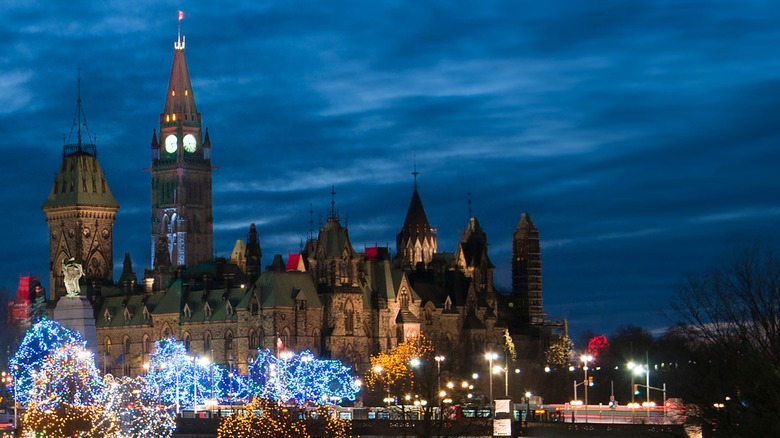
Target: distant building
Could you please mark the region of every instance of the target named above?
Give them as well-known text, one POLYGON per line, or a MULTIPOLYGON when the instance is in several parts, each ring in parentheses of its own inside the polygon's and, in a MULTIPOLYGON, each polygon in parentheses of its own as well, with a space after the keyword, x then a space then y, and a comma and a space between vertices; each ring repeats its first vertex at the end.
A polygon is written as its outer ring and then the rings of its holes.
MULTIPOLYGON (((59 262, 70 255, 91 269, 82 283, 94 305, 98 340, 97 353, 100 368, 121 376, 141 373, 156 340, 172 336, 183 341, 190 352, 245 373, 258 348, 310 349, 317 355, 345 360, 362 373, 368 369, 370 356, 421 334, 431 338, 441 353, 454 359, 448 368, 455 372, 471 372, 485 363, 481 353, 507 349, 506 333, 520 353, 519 361, 539 361, 553 331, 563 326, 544 320, 541 298, 541 256, 536 229, 524 212, 514 238, 513 291, 509 296, 496 292, 493 282, 494 267, 488 255, 488 238, 476 217, 469 217, 454 254, 438 251, 436 229, 429 224, 416 181, 407 213, 397 237, 395 256, 389 247, 371 247, 356 251, 335 207, 335 190, 325 223, 315 232, 311 229, 300 253, 274 257, 263 271, 262 237, 254 223, 248 226, 246 241, 238 240, 228 259, 213 259, 211 149, 208 131, 202 135, 201 114, 197 112, 182 41, 174 45, 174 58, 158 135, 152 134, 151 237, 152 265, 139 280, 129 255, 125 254, 122 274, 115 284, 110 275, 112 225, 118 205, 113 199, 97 162, 95 147, 66 146, 61 172, 44 207, 52 236, 51 276, 60 291, 59 262)), ((52 294, 54 304, 62 294, 52 294)))

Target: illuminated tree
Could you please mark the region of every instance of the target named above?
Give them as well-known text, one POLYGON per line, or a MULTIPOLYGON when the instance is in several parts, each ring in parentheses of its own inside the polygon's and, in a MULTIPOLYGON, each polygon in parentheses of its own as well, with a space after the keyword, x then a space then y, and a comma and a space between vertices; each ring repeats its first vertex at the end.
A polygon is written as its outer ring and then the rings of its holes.
POLYGON ((593 337, 589 340, 587 350, 590 355, 595 359, 599 357, 603 352, 607 351, 609 347, 609 343, 607 339, 604 335, 599 335, 593 337))
POLYGON ((402 396, 412 393, 415 387, 415 374, 411 365, 412 359, 420 359, 426 356, 431 356, 434 350, 431 342, 422 336, 407 340, 401 343, 388 352, 383 352, 371 357, 371 369, 365 377, 367 387, 376 391, 384 391, 389 395, 402 396))
POLYGON ((216 366, 188 355, 183 343, 170 338, 155 342, 155 353, 150 354, 149 367, 146 377, 148 385, 154 389, 148 389, 157 393, 164 404, 172 406, 174 411, 178 400, 178 406, 190 406, 194 404, 203 404, 211 395, 211 384, 213 376, 211 367, 216 366))
POLYGON ((10 371, 17 386, 16 393, 17 401, 22 404, 26 404, 30 398, 30 392, 33 385, 32 372, 40 368, 51 353, 66 344, 74 343, 83 347, 85 342, 79 333, 70 330, 53 320, 42 318, 34 324, 26 333, 19 348, 9 362, 10 371))
POLYGON ((354 400, 357 393, 360 389, 355 378, 351 373, 351 368, 343 365, 339 360, 323 360, 315 358, 308 350, 301 353, 295 353, 288 351, 281 352, 280 357, 275 356, 268 350, 260 350, 256 359, 250 366, 249 376, 252 386, 252 392, 259 397, 271 400, 277 400, 287 404, 305 405, 310 404, 317 404, 329 401, 336 402, 343 399, 354 400))
POLYGON ((92 354, 84 348, 83 344, 76 342, 70 342, 49 353, 38 370, 34 370, 33 384, 23 418, 23 423, 26 431, 50 436, 65 437, 86 435, 91 436, 100 432, 100 436, 110 436, 117 431, 117 423, 114 411, 103 409, 102 402, 104 388, 92 354))
POLYGON ((175 412, 169 405, 165 405, 157 393, 155 388, 149 385, 145 377, 139 376, 134 378, 126 377, 116 379, 107 374, 104 378, 105 394, 103 400, 104 409, 115 413, 121 432, 121 438, 167 438, 171 437, 176 426, 175 421, 175 412))
POLYGON ((548 364, 554 367, 561 367, 570 364, 573 347, 573 343, 568 336, 562 336, 552 342, 545 352, 545 357, 548 364))
POLYGON ((229 417, 222 419, 217 432, 217 438, 309 438, 313 436, 313 431, 324 429, 325 436, 335 438, 346 438, 351 436, 351 426, 349 422, 338 419, 328 407, 319 407, 317 418, 300 418, 294 411, 263 399, 255 398, 241 410, 229 417))

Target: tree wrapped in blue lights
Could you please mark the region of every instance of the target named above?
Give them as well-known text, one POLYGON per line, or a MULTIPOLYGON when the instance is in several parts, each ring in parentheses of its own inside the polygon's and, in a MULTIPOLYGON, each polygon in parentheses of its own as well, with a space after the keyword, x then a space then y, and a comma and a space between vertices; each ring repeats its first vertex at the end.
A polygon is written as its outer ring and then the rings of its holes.
POLYGON ((323 360, 315 358, 309 350, 297 354, 287 351, 281 353, 279 357, 274 356, 270 350, 259 350, 257 359, 249 367, 249 378, 255 395, 261 398, 299 405, 314 404, 321 404, 325 402, 339 402, 344 399, 353 400, 360 389, 357 379, 351 375, 351 368, 343 365, 339 360, 323 360))
POLYGON ((57 349, 67 344, 77 344, 84 348, 85 342, 79 333, 68 329, 53 320, 42 318, 27 331, 19 348, 9 362, 10 371, 17 386, 16 391, 17 402, 25 404, 30 400, 30 392, 33 386, 31 371, 37 370, 42 366, 48 356, 57 349))
POLYGON ((184 406, 190 406, 204 404, 212 395, 213 372, 211 367, 218 367, 199 358, 188 355, 183 343, 170 338, 155 342, 155 353, 150 354, 149 369, 146 376, 147 382, 147 390, 158 394, 162 401, 177 410, 184 406))
POLYGON ((172 436, 176 426, 174 412, 169 406, 164 404, 157 393, 149 390, 150 388, 145 377, 139 376, 134 378, 124 377, 116 379, 109 375, 104 376, 105 395, 103 402, 104 409, 115 413, 118 427, 121 431, 121 438, 168 438, 172 436))
POLYGON ((94 436, 99 430, 102 436, 109 436, 117 430, 117 419, 114 411, 103 408, 104 387, 91 352, 87 351, 81 342, 70 342, 49 353, 39 368, 32 370, 33 382, 23 419, 25 431, 48 436, 94 436))

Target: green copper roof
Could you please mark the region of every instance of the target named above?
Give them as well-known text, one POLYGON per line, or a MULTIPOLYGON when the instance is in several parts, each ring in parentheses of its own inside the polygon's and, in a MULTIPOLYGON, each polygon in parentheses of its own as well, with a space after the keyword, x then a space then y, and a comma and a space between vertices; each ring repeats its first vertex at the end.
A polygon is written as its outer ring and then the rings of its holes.
POLYGON ((103 172, 95 154, 81 149, 64 154, 61 166, 56 176, 51 190, 43 205, 43 209, 71 206, 85 206, 118 209, 119 205, 111 192, 103 172))

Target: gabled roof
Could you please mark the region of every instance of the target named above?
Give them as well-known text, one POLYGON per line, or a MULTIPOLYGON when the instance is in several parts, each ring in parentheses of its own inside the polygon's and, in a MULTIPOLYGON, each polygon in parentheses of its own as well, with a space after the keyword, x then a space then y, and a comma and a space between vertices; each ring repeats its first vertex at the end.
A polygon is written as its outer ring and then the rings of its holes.
POLYGON ((294 271, 286 272, 273 272, 269 271, 262 274, 258 279, 254 286, 254 291, 257 295, 262 307, 293 307, 296 299, 305 299, 308 308, 317 308, 322 307, 322 303, 317 293, 316 286, 312 276, 307 273, 294 271))
POLYGON ((489 258, 488 253, 488 243, 486 234, 482 229, 477 219, 473 216, 469 221, 467 229, 463 233, 460 240, 458 251, 458 257, 468 267, 478 267, 484 265, 490 268, 494 267, 489 258))
POLYGON ((353 256, 355 252, 350 241, 347 229, 343 228, 337 218, 331 216, 327 221, 324 227, 320 229, 319 235, 317 240, 315 253, 309 255, 309 257, 316 257, 321 251, 325 258, 340 258, 345 249, 353 256))
MULTIPOLYGON (((396 300, 402 285, 404 284, 406 275, 404 271, 397 267, 391 262, 387 260, 382 260, 376 262, 366 261, 364 266, 366 283, 370 293, 375 293, 388 301, 396 300)), ((417 301, 421 299, 411 284, 409 284, 410 296, 413 301, 417 301)), ((371 303, 371 299, 364 299, 364 307, 370 307, 371 303)))

